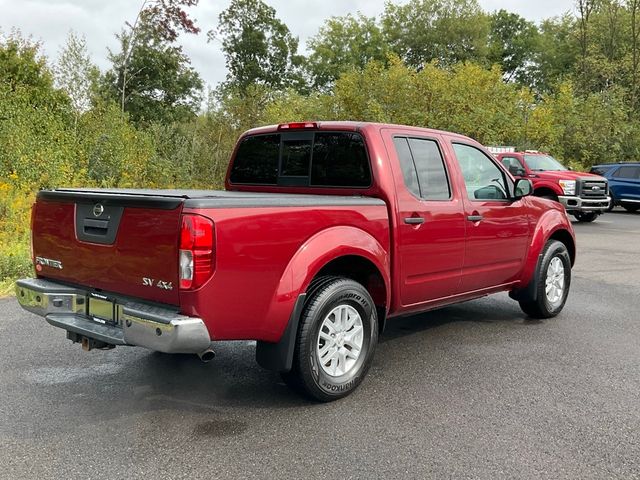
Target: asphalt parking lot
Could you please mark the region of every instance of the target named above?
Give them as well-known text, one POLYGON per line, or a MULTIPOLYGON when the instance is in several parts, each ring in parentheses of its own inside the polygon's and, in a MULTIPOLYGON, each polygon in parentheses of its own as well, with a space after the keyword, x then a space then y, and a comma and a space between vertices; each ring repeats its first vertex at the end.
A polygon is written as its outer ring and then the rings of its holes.
POLYGON ((13 298, 0 301, 0 479, 151 478, 192 479, 257 478, 640 478, 640 215, 615 211, 589 224, 574 224, 578 240, 578 257, 567 307, 558 318, 546 321, 528 321, 516 303, 503 294, 395 321, 381 339, 373 368, 356 394, 332 404, 315 404, 299 398, 279 381, 279 377, 256 366, 253 345, 247 342, 219 345, 215 361, 204 365, 194 356, 169 356, 132 348, 85 352, 65 339, 64 333, 20 309, 13 298))

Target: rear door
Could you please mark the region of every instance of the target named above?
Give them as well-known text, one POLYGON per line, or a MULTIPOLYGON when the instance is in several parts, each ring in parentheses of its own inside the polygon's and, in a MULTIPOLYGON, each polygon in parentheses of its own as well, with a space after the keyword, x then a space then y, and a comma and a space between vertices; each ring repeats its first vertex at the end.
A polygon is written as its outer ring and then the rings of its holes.
POLYGON ((612 188, 614 196, 617 201, 626 201, 636 203, 640 206, 640 165, 622 165, 612 175, 613 184, 612 188))
POLYGON ((78 285, 162 303, 179 304, 178 255, 182 199, 69 191, 40 192, 35 208, 33 230, 33 248, 38 276, 62 281, 78 285))
POLYGON ((384 129, 383 136, 391 162, 396 191, 397 210, 396 267, 399 272, 400 310, 407 310, 424 303, 455 294, 459 287, 464 251, 465 223, 462 203, 457 195, 443 157, 442 138, 438 136, 425 136, 384 129))
POLYGON ((465 260, 463 265, 461 291, 465 293, 501 285, 514 280, 521 270, 527 250, 529 239, 529 225, 527 207, 522 199, 515 201, 511 199, 512 181, 497 164, 495 160, 474 145, 455 142, 451 144, 461 171, 466 193, 463 193, 466 224, 465 260))

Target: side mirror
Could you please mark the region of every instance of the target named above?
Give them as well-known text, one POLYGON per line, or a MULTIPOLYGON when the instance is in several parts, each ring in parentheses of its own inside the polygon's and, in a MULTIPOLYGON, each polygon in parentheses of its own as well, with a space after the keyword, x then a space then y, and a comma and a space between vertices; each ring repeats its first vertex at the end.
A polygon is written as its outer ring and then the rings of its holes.
POLYGON ((514 198, 519 199, 523 197, 531 195, 533 191, 533 186, 530 180, 525 178, 521 178, 516 180, 514 187, 514 198))
POLYGON ((483 187, 474 191, 474 198, 477 199, 487 200, 500 199, 506 199, 505 193, 501 189, 495 185, 489 185, 484 187, 483 187))

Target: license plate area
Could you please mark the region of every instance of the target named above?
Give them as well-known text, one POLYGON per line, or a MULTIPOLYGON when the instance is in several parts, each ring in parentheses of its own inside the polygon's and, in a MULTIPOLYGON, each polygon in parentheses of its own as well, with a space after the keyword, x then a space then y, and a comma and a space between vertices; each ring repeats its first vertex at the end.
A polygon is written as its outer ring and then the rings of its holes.
POLYGON ((90 295, 88 303, 88 316, 96 322, 101 324, 116 325, 118 324, 118 319, 116 313, 116 305, 115 300, 107 298, 97 298, 90 295))

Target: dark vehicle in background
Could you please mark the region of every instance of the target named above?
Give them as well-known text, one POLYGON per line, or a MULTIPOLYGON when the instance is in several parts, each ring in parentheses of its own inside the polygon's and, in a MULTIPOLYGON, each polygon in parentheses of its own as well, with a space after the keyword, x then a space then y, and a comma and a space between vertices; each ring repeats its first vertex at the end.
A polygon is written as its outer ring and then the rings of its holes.
POLYGON ((611 199, 609 210, 611 210, 617 205, 621 206, 631 213, 640 210, 640 162, 615 163, 598 165, 592 167, 590 172, 604 177, 608 179, 611 199))
POLYGON ((592 222, 601 214, 609 209, 608 182, 602 176, 589 173, 571 171, 550 155, 532 150, 521 152, 502 152, 495 155, 515 178, 527 178, 532 182, 534 189, 534 195, 560 202, 568 212, 581 222, 592 222))

